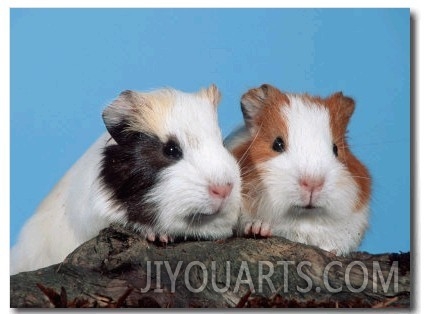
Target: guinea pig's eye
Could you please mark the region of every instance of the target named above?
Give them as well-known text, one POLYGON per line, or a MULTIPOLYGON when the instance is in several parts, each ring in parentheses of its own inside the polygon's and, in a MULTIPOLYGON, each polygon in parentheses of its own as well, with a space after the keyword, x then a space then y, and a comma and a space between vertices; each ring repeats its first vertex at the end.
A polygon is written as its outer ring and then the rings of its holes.
POLYGON ((282 138, 281 137, 277 137, 274 141, 273 144, 272 149, 277 152, 283 152, 285 149, 285 144, 282 138))
POLYGON ((333 152, 336 157, 338 157, 338 149, 337 145, 333 143, 333 152))
POLYGON ((177 143, 173 140, 169 140, 165 145, 163 149, 163 152, 166 157, 173 159, 178 160, 182 159, 183 155, 182 149, 181 148, 178 143, 177 143))

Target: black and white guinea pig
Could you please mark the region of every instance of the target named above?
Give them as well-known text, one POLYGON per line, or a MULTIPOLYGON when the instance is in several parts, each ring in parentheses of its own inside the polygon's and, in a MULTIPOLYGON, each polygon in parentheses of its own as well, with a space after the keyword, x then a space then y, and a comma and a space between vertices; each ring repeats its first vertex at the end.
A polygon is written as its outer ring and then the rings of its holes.
POLYGON ((240 222, 240 232, 265 236, 281 236, 290 240, 316 246, 342 256, 358 248, 368 225, 371 180, 368 170, 350 151, 346 137, 347 126, 355 106, 354 100, 345 96, 340 92, 325 98, 285 93, 270 85, 265 84, 250 90, 241 97, 241 105, 245 123, 244 127, 236 131, 226 139, 226 144, 238 161, 241 170, 242 182, 243 207, 240 222))
POLYGON ((162 89, 146 93, 123 91, 116 100, 103 111, 103 119, 108 131, 97 140, 64 176, 45 199, 23 228, 16 246, 12 248, 11 273, 37 269, 52 264, 60 262, 73 250, 84 242, 97 235, 100 230, 112 223, 118 223, 135 229, 149 240, 171 241, 175 237, 206 239, 222 239, 232 235, 240 212, 241 202, 241 182, 239 168, 234 157, 224 147, 217 119, 217 106, 220 100, 220 94, 214 85, 193 94, 186 93, 172 89, 162 89))

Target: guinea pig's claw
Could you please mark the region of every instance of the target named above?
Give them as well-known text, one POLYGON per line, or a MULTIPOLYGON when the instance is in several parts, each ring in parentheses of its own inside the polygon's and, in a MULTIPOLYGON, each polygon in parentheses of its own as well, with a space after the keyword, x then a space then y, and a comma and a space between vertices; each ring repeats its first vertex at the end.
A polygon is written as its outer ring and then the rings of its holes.
POLYGON ((148 233, 147 234, 147 240, 151 242, 154 242, 156 237, 154 233, 150 232, 148 233))
POLYGON ((244 234, 247 235, 251 234, 252 232, 252 223, 248 222, 250 223, 248 223, 245 225, 244 234))
POLYGON ((269 224, 267 223, 262 223, 260 233, 261 236, 266 237, 270 237, 272 235, 271 232, 271 228, 269 224))
POLYGON ((255 221, 252 226, 252 233, 255 234, 260 234, 261 230, 262 221, 258 220, 259 221, 255 221))
POLYGON ((169 237, 166 235, 160 235, 159 238, 160 242, 167 243, 168 243, 169 237))

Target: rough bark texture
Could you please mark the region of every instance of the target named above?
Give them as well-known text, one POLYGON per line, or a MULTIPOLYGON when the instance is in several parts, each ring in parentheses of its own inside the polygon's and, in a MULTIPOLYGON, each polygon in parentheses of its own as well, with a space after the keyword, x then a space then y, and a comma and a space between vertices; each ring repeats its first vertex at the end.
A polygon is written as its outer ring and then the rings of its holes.
POLYGON ((259 239, 233 238, 223 241, 184 242, 165 245, 147 242, 131 231, 114 226, 103 230, 96 238, 85 243, 68 256, 63 263, 31 272, 21 273, 11 277, 10 307, 211 307, 215 308, 234 307, 410 307, 410 253, 372 255, 365 253, 355 253, 348 257, 339 257, 317 248, 296 243, 280 238, 259 239), (170 278, 173 272, 176 276, 175 282, 170 278))

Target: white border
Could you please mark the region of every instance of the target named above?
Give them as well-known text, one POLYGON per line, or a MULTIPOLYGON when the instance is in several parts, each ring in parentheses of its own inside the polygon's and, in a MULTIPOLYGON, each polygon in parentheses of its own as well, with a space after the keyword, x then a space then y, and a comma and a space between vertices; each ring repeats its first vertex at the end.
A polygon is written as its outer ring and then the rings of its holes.
MULTIPOLYGON (((412 298, 414 307, 412 311, 420 313, 421 286, 424 272, 420 270, 420 254, 424 249, 424 244, 421 240, 420 226, 423 226, 419 197, 423 191, 420 187, 420 180, 423 168, 418 164, 421 159, 423 145, 419 145, 423 129, 420 122, 424 121, 422 116, 424 111, 420 109, 420 90, 423 88, 420 83, 420 75, 422 71, 422 65, 419 59, 421 48, 420 36, 422 24, 421 0, 407 1, 390 0, 382 1, 363 0, 338 2, 328 1, 307 1, 301 0, 280 2, 277 6, 275 0, 247 1, 201 1, 181 1, 176 2, 171 0, 143 1, 122 0, 118 1, 79 0, 73 1, 68 0, 64 1, 53 0, 47 1, 12 1, 2 0, 0 4, 0 102, 0 145, 1 149, 0 162, 1 186, 0 201, 0 220, 3 225, 0 229, 1 245, 1 252, 9 252, 10 211, 10 60, 10 8, 108 8, 129 7, 134 8, 138 7, 151 8, 176 7, 182 8, 186 7, 231 8, 241 7, 254 8, 271 8, 275 7, 298 8, 310 7, 315 8, 352 8, 356 7, 371 8, 377 7, 410 8, 415 20, 415 31, 413 40, 415 41, 415 63, 411 65, 415 72, 415 95, 411 95, 411 99, 415 104, 415 111, 417 115, 415 140, 416 150, 415 160, 417 164, 412 168, 415 187, 415 216, 416 220, 411 222, 414 226, 415 233, 411 242, 411 250, 416 250, 412 253, 414 269, 412 298)), ((9 267, 9 259, 2 257, 1 264, 0 280, 4 286, 1 295, 3 308, 9 308, 9 300, 10 284, 8 271, 9 267)))
POLYGON ((181 0, 177 1, 173 0, 165 0, 147 1, 127 0, 115 1, 117 0, 106 1, 94 0, 80 1, 82 0, 70 1, 47 0, 41 1, 21 0, 19 1, 5 1, 9 7, 24 8, 114 8, 129 7, 134 8, 138 7, 147 8, 175 7, 184 8, 191 8, 195 7, 204 8, 275 8, 279 7, 290 8, 332 8, 336 7, 345 8, 372 8, 381 6, 389 8, 406 8, 411 7, 411 3, 419 1, 400 1, 396 0, 376 1, 365 0, 349 1, 318 1, 307 0, 287 1, 263 0, 253 0, 237 1, 231 0, 225 1, 219 0, 213 1, 181 0))
POLYGON ((10 47, 10 18, 8 8, 4 8, 0 3, 0 44, 2 48, 0 50, 0 137, 0 204, 0 222, 2 225, 0 228, 0 252, 3 252, 0 261, 0 267, 3 271, 0 272, 0 279, 2 284, 7 286, 2 289, 3 294, 2 301, 9 306, 10 283, 9 270, 9 257, 10 227, 10 136, 10 47))

